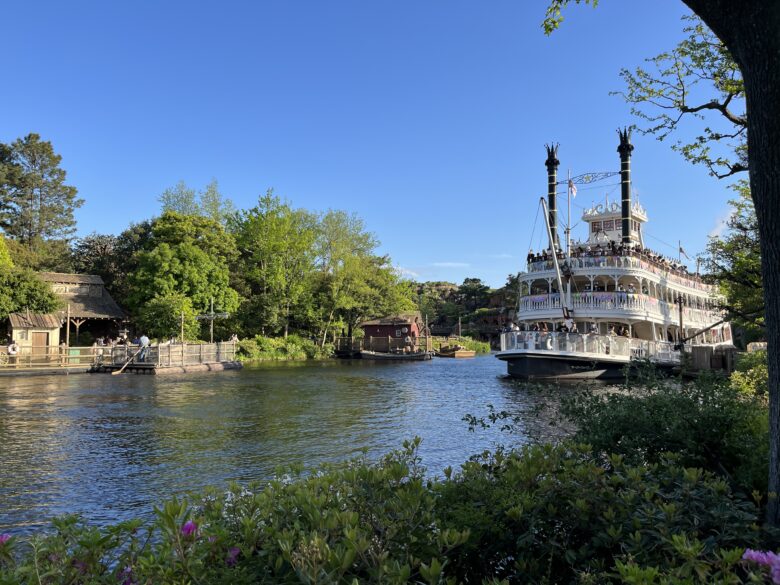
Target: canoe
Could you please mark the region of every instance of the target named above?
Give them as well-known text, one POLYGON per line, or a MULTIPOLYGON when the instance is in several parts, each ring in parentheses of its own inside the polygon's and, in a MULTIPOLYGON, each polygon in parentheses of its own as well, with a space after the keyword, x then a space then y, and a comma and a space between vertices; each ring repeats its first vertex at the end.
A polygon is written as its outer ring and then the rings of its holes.
POLYGON ((386 361, 422 361, 431 359, 431 353, 423 351, 411 353, 397 353, 377 352, 366 350, 362 350, 359 356, 363 359, 379 360, 386 361))
POLYGON ((475 357, 476 351, 467 349, 457 345, 455 346, 443 346, 434 354, 438 357, 457 358, 470 358, 475 357))

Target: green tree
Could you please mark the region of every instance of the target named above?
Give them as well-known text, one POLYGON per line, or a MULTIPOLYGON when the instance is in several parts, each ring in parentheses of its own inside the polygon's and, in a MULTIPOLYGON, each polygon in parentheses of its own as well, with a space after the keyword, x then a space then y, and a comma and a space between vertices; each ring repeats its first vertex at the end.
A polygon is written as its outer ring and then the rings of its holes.
POLYGON ((65 184, 66 171, 60 167, 61 156, 55 153, 51 143, 40 139, 39 135, 32 133, 0 149, 0 225, 8 237, 15 239, 30 248, 49 240, 66 240, 74 233, 76 224, 74 211, 84 203, 78 198, 76 188, 65 184))
POLYGON ((288 335, 293 314, 300 309, 299 305, 310 290, 315 267, 316 217, 304 210, 292 208, 268 190, 266 194, 260 197, 255 208, 237 213, 232 226, 241 255, 240 269, 250 296, 260 297, 253 300, 253 306, 260 311, 259 319, 261 330, 268 329, 288 335))
POLYGON ((236 210, 234 204, 230 199, 223 196, 219 190, 218 182, 214 179, 206 185, 205 189, 199 193, 199 200, 200 214, 225 226, 230 218, 235 214, 236 210))
POLYGON ((371 265, 370 260, 378 243, 372 233, 366 231, 364 222, 358 216, 341 211, 329 210, 318 219, 315 244, 319 276, 319 291, 317 302, 320 314, 319 321, 319 338, 323 346, 333 325, 342 324, 343 313, 350 308, 353 302, 352 296, 362 276, 361 272, 364 267, 371 265))
POLYGON ((1 233, 0 236, 0 270, 9 269, 13 267, 13 262, 4 237, 1 233))
POLYGON ((59 307, 59 302, 48 284, 39 279, 35 273, 27 269, 10 267, 0 268, 0 319, 6 319, 10 313, 28 310, 38 313, 51 313, 59 307))
POLYGON ((169 296, 176 293, 184 295, 190 299, 195 310, 203 313, 209 308, 212 297, 218 310, 232 312, 237 308, 239 303, 238 293, 229 286, 229 264, 236 255, 235 242, 218 223, 200 216, 185 216, 172 212, 167 212, 151 223, 151 235, 144 245, 143 249, 136 254, 137 270, 129 276, 129 292, 127 301, 131 309, 138 311, 152 299, 159 296, 169 296))
POLYGON ((77 273, 99 275, 108 289, 112 288, 120 270, 119 264, 120 260, 117 253, 118 236, 107 234, 99 234, 93 233, 74 241, 71 251, 74 268, 77 273))
POLYGON ((235 208, 231 200, 223 196, 220 191, 217 180, 213 178, 201 192, 187 186, 184 181, 179 181, 174 187, 166 189, 158 198, 161 204, 162 212, 173 212, 183 215, 199 215, 210 219, 224 226, 229 218, 235 213, 235 208))
POLYGON ((138 312, 137 323, 141 330, 149 336, 161 339, 167 339, 173 337, 180 338, 183 318, 185 340, 197 340, 200 329, 192 303, 188 297, 180 293, 173 292, 155 297, 148 301, 138 312))
POLYGON ((163 214, 170 212, 176 213, 180 215, 200 215, 200 207, 198 203, 196 190, 188 187, 184 181, 179 181, 175 186, 165 189, 158 199, 160 201, 163 214))
POLYGON ((672 135, 684 123, 697 132, 691 142, 679 141, 671 147, 682 154, 689 162, 706 166, 712 176, 723 178, 746 171, 748 167, 746 138, 747 118, 745 114, 744 85, 739 68, 724 44, 696 16, 688 16, 684 19, 689 23, 683 30, 689 35, 672 50, 646 60, 650 68, 622 69, 621 74, 626 84, 626 91, 618 92, 632 107, 632 113, 647 124, 638 131, 664 140, 672 135), (693 96, 702 96, 692 103, 693 96))
POLYGON ((473 311, 486 306, 490 288, 486 285, 478 278, 466 278, 458 289, 458 295, 460 302, 466 311, 473 311))
POLYGON ((732 317, 735 323, 747 329, 751 337, 760 337, 765 335, 763 285, 761 273, 761 255, 758 232, 758 222, 746 181, 741 181, 734 187, 740 198, 729 202, 733 212, 727 222, 728 231, 721 237, 710 238, 704 260, 708 273, 708 279, 719 286, 726 299, 723 307, 732 317))
MULTIPOLYGON (((780 133, 780 9, 776 0, 744 0, 737 2, 726 0, 683 0, 686 5, 701 18, 723 44, 739 67, 744 86, 747 120, 747 165, 750 170, 750 189, 757 215, 760 239, 762 277, 764 284, 765 318, 767 331, 770 409, 770 457, 768 491, 774 496, 769 499, 768 520, 772 525, 780 525, 780 414, 780 301, 780 270, 780 241, 775 237, 780 231, 780 180, 776 177, 780 166, 780 143, 776 140, 780 133)), ((544 27, 549 34, 561 23, 561 8, 573 1, 569 0, 552 0, 548 6, 544 27)), ((579 4, 588 0, 572 0, 579 4)))

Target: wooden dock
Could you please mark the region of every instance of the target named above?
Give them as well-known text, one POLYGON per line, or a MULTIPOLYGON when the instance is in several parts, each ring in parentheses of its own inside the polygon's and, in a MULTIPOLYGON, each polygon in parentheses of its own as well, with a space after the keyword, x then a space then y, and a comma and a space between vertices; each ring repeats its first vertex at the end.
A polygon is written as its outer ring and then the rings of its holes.
POLYGON ((169 344, 151 345, 145 348, 132 345, 121 345, 103 348, 104 352, 95 362, 89 371, 93 373, 112 373, 120 370, 124 373, 147 375, 156 375, 222 371, 240 369, 243 365, 236 360, 236 342, 224 342, 204 344, 169 344))

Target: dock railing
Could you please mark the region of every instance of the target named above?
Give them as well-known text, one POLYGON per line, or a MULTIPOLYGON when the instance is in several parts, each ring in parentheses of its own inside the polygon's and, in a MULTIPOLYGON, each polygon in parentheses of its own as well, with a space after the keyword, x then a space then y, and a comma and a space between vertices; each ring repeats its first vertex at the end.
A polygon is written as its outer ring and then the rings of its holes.
POLYGON ((108 349, 94 346, 21 346, 15 355, 10 355, 6 346, 1 346, 0 351, 0 370, 15 369, 36 369, 61 367, 86 368, 95 363, 99 349, 108 349))
POLYGON ((145 353, 139 345, 89 346, 22 346, 16 355, 9 355, 6 346, 0 346, 0 371, 12 369, 24 369, 28 370, 58 368, 88 368, 94 365, 124 365, 132 356, 134 363, 143 363, 160 367, 169 367, 235 361, 238 343, 230 341, 225 342, 197 344, 156 344, 148 346, 145 353))
POLYGON ((130 364, 145 364, 158 367, 182 367, 192 365, 235 361, 238 343, 231 341, 213 343, 171 343, 150 345, 145 348, 135 345, 120 345, 104 348, 106 351, 101 361, 102 365, 123 365, 130 360, 130 364))

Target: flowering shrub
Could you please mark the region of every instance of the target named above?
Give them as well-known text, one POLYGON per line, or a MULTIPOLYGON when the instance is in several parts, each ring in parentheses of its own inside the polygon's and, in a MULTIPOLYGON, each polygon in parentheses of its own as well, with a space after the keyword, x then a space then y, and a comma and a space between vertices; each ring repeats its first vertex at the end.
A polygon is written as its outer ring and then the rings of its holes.
POLYGON ((156 510, 155 520, 145 525, 138 520, 100 529, 87 526, 74 517, 55 519, 52 532, 23 541, 0 534, 0 584, 236 584, 318 584, 593 583, 604 584, 739 583, 762 582, 768 569, 752 562, 760 558, 743 553, 766 545, 757 526, 757 507, 733 495, 724 481, 697 469, 683 469, 667 459, 646 467, 631 466, 619 457, 611 457, 606 465, 583 446, 539 446, 484 455, 466 463, 458 474, 447 470, 445 479, 428 479, 420 466, 416 440, 374 464, 363 458, 321 469, 305 477, 296 471, 277 477, 263 485, 246 488, 233 486, 226 492, 209 492, 191 501, 172 499, 156 510))

